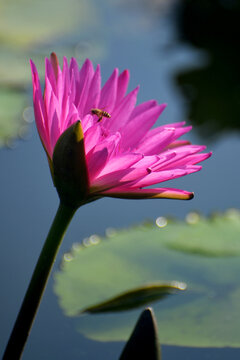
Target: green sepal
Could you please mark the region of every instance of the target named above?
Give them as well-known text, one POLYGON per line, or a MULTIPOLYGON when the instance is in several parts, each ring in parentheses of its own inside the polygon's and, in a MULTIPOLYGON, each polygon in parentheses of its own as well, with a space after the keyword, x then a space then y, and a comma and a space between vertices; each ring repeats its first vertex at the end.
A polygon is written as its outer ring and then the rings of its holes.
POLYGON ((55 146, 53 154, 53 159, 52 163, 54 184, 56 186, 61 202, 72 207, 78 207, 87 202, 88 202, 89 188, 88 172, 86 163, 84 145, 84 136, 80 120, 77 121, 64 132, 59 138, 55 146))

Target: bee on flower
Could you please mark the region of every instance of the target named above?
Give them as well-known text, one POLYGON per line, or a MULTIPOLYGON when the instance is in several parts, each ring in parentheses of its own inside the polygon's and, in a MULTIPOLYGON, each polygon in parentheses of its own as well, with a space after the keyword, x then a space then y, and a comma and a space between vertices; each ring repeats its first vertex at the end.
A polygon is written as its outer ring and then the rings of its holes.
POLYGON ((94 115, 97 115, 98 116, 98 120, 96 121, 100 122, 101 121, 103 117, 110 118, 111 118, 111 115, 107 112, 103 110, 99 109, 91 109, 91 113, 94 115))

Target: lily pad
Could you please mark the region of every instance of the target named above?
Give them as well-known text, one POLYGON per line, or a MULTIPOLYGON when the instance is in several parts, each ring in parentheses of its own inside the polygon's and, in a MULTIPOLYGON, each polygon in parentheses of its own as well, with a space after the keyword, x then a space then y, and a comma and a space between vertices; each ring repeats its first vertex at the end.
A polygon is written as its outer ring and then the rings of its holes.
POLYGON ((0 85, 28 86, 31 82, 31 77, 29 63, 31 57, 37 65, 40 64, 39 69, 40 75, 43 75, 44 63, 44 58, 54 51, 58 54, 60 61, 63 55, 68 57, 75 56, 82 62, 87 52, 87 56, 92 55, 92 51, 83 51, 83 39, 85 46, 90 45, 93 32, 95 41, 92 45, 95 50, 94 54, 98 55, 102 47, 101 41, 97 39, 95 30, 101 22, 99 14, 92 1, 66 0, 33 0, 29 1, 23 0, 13 0, 9 1, 1 2, 0 21, 0 85))
POLYGON ((31 120, 27 113, 30 109, 26 108, 27 101, 26 94, 23 90, 19 89, 3 88, 5 89, 0 88, 0 146, 7 145, 11 146, 13 140, 18 137, 24 137, 28 130, 28 124, 31 120), (26 110, 24 114, 24 109, 26 110))
POLYGON ((29 1, 23 0, 12 0, 8 2, 6 1, 1 4, 0 21, 0 38, 1 42, 11 44, 15 46, 29 46, 38 43, 42 43, 49 41, 49 37, 53 37, 58 38, 71 32, 80 26, 83 27, 89 26, 89 19, 94 22, 96 13, 92 8, 91 3, 86 1, 70 0, 66 1, 58 0, 41 0, 43 1, 33 0, 29 1))
MULTIPOLYGON (((168 220, 162 217, 157 219, 155 224, 142 225, 126 230, 108 232, 107 238, 91 237, 84 241, 85 245, 75 244, 70 253, 64 255, 61 271, 55 273, 55 291, 59 298, 59 302, 66 315, 76 316, 84 309, 115 296, 120 293, 149 282, 157 281, 166 282, 175 280, 186 283, 188 287, 185 292, 166 298, 154 303, 154 308, 159 330, 160 343, 170 345, 208 347, 240 346, 240 231, 240 212, 236 210, 231 210, 223 214, 217 214, 209 218, 202 217, 197 214, 188 214, 186 222, 168 220)), ((90 338, 102 341, 127 341, 139 315, 139 309, 125 312, 78 316, 78 330, 90 338)))

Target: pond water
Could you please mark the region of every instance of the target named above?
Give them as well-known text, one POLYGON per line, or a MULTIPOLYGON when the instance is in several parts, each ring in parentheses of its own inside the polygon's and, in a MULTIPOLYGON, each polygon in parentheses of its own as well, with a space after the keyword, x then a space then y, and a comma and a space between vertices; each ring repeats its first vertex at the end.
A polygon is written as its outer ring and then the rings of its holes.
MULTIPOLYGON (((239 184, 240 176, 239 155, 240 151, 239 120, 233 121, 239 111, 238 99, 234 105, 233 99, 240 91, 240 87, 235 86, 235 95, 223 106, 223 99, 229 100, 229 87, 231 83, 225 80, 234 68, 212 68, 213 77, 202 76, 202 83, 196 82, 212 63, 213 56, 210 50, 211 41, 201 44, 201 49, 197 47, 198 42, 190 38, 180 39, 184 26, 184 13, 181 1, 133 1, 82 1, 71 1, 79 13, 79 22, 74 18, 74 28, 69 30, 71 12, 59 18, 60 24, 54 18, 55 32, 41 35, 33 30, 32 38, 27 45, 20 41, 17 48, 27 55, 22 57, 24 71, 28 80, 22 81, 28 90, 28 106, 31 105, 30 75, 27 62, 28 52, 43 69, 42 57, 49 55, 49 51, 56 51, 61 57, 65 51, 68 57, 75 56, 82 62, 89 56, 95 64, 100 63, 104 81, 108 78, 114 67, 129 68, 131 76, 130 89, 141 83, 138 102, 154 99, 169 104, 157 124, 187 120, 188 124, 192 123, 195 128, 188 136, 193 143, 207 144, 213 155, 203 166, 202 171, 172 182, 171 186, 195 192, 195 198, 188 202, 161 200, 136 201, 103 199, 79 209, 68 231, 56 260, 55 269, 59 267, 62 255, 76 242, 91 234, 103 234, 108 227, 121 228, 166 214, 183 219, 190 210, 197 210, 207 215, 215 211, 223 211, 228 208, 239 207, 240 199, 239 184), (206 122, 199 129, 196 113, 201 110, 206 122), (222 123, 222 107, 226 110, 229 105, 231 117, 226 117, 222 123), (223 83, 214 87, 214 78, 222 73, 223 83), (61 34, 61 23, 66 32, 61 34), (205 102, 203 94, 208 94, 205 102)), ((0 212, 1 225, 0 298, 0 354, 2 354, 37 259, 58 205, 58 196, 52 184, 47 162, 34 125, 30 125, 28 137, 24 140, 16 140, 11 149, 4 147, 0 150, 1 171, 0 182, 1 195, 0 212)), ((57 297, 53 292, 53 277, 51 276, 24 352, 23 359, 117 359, 124 344, 120 342, 110 343, 95 342, 86 338, 76 330, 76 319, 65 317, 59 306, 57 297)), ((203 349, 163 346, 163 359, 239 359, 240 349, 203 349)), ((39 2, 35 1, 29 11, 22 1, 26 11, 20 14, 22 18, 31 11, 31 17, 35 18, 39 2)), ((15 71, 11 63, 1 59, 0 65, 4 64, 6 73, 15 71)), ((48 12, 47 1, 42 16, 42 27, 47 26, 50 14, 45 19, 44 12, 48 12)), ((10 35, 0 45, 0 49, 13 44, 10 35)), ((28 15, 25 25, 28 31, 35 25, 28 15)), ((223 1, 214 1, 218 10, 227 4, 223 1)), ((11 21, 11 8, 15 5, 14 0, 6 11, 11 21)), ((236 10, 238 2, 231 1, 232 11, 236 10)), ((240 74, 231 73, 231 77, 236 79, 240 74)), ((22 83, 19 76, 14 86, 22 83)), ((230 15, 231 7, 225 7, 230 15)))

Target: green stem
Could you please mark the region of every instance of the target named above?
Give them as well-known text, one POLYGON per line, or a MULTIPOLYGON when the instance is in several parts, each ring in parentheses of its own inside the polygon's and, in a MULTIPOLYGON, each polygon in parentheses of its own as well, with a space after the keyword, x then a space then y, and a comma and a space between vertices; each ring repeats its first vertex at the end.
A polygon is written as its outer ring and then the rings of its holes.
POLYGON ((32 325, 39 305, 52 267, 58 250, 67 228, 77 208, 71 208, 60 203, 58 210, 55 217, 42 250, 33 274, 17 318, 3 357, 3 360, 16 360, 20 359, 32 325))

